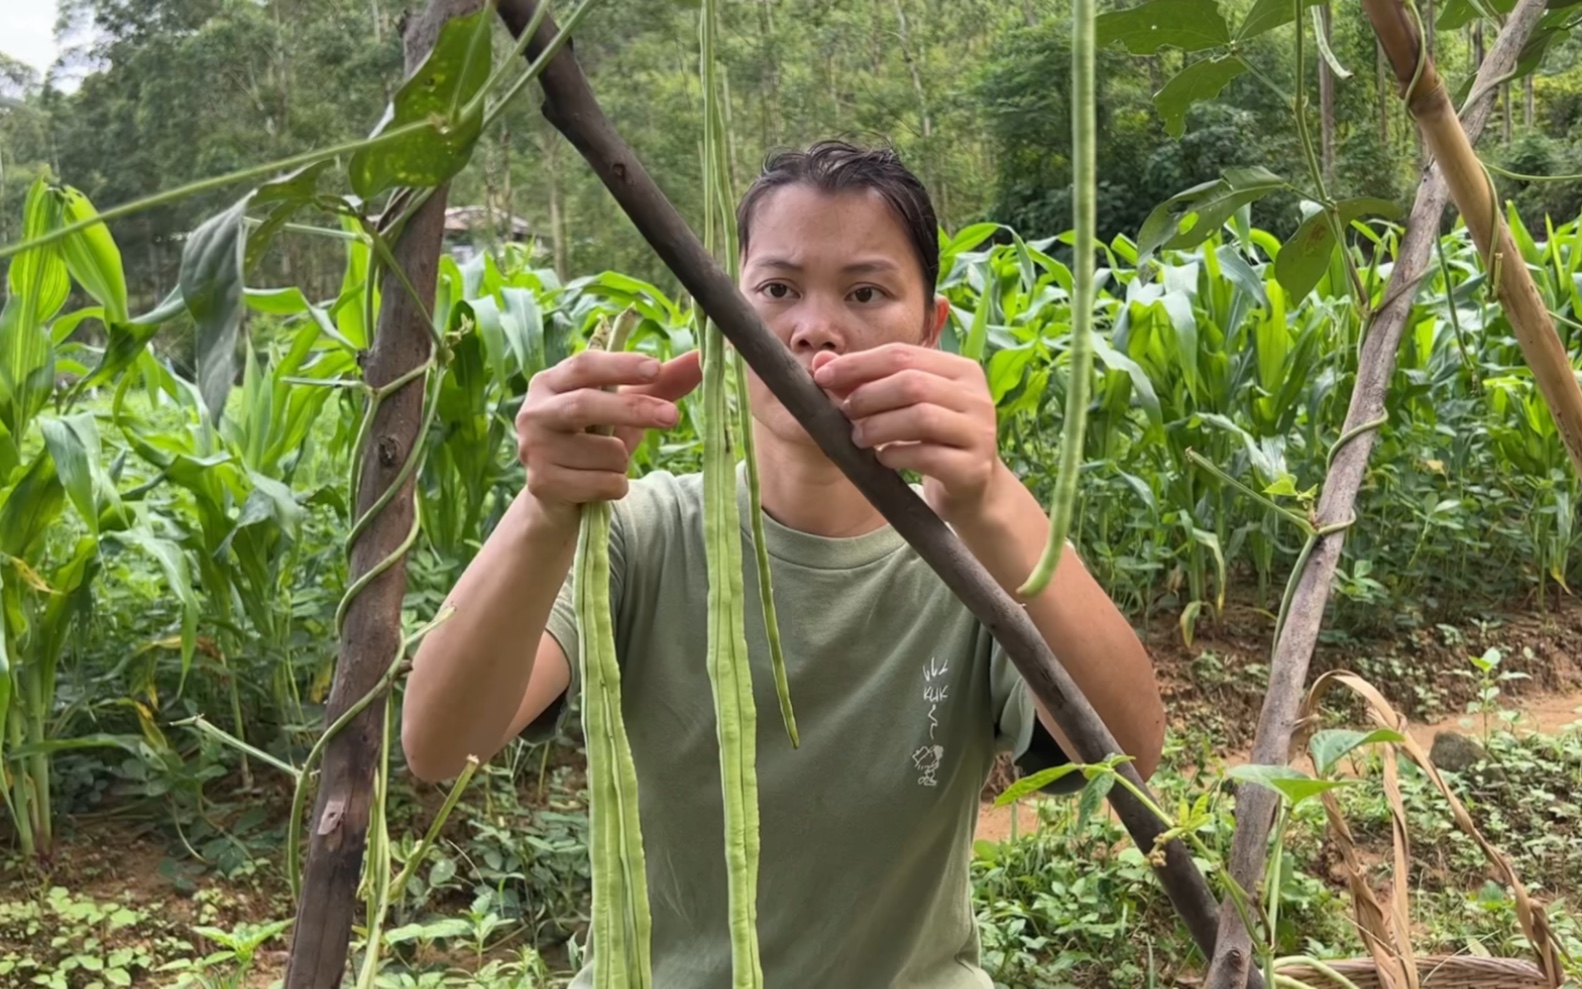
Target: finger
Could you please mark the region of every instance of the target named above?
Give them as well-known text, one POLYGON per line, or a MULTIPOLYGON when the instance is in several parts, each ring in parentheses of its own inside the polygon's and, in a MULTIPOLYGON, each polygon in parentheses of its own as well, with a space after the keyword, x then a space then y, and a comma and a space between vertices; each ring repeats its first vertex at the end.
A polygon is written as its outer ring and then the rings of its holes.
POLYGON ((822 387, 839 392, 847 392, 862 384, 909 369, 926 371, 948 378, 960 378, 966 375, 968 369, 962 365, 976 366, 975 362, 936 349, 904 344, 886 344, 881 346, 840 355, 827 361, 814 372, 814 381, 822 387))
POLYGON ((654 382, 662 370, 662 364, 653 357, 634 351, 617 351, 585 350, 542 372, 543 383, 553 391, 563 393, 585 388, 600 388, 623 385, 645 385, 654 382))
POLYGON ((971 470, 974 462, 973 454, 961 449, 926 443, 896 443, 880 448, 875 455, 879 462, 893 470, 908 470, 944 482, 971 470))
POLYGON ((970 391, 959 381, 914 368, 899 371, 893 374, 861 385, 846 395, 842 409, 848 417, 854 420, 886 411, 928 404, 936 405, 959 412, 967 412, 975 406, 976 393, 970 391))
POLYGON ((630 392, 607 392, 595 389, 583 388, 555 397, 543 403, 537 420, 547 428, 564 432, 585 430, 591 427, 634 427, 646 429, 667 429, 675 425, 679 418, 679 411, 674 403, 662 399, 630 392))
POLYGON ((923 404, 884 412, 856 420, 853 424, 853 442, 862 447, 877 447, 896 442, 925 442, 965 449, 981 446, 981 431, 972 418, 956 411, 932 404, 923 404))
POLYGON ((579 432, 558 434, 535 453, 535 462, 542 462, 570 470, 626 472, 630 457, 629 449, 620 438, 592 433, 579 432))
POLYGON ((697 387, 702 381, 701 354, 699 350, 692 350, 664 363, 657 377, 649 384, 631 387, 630 391, 671 401, 679 400, 697 387))
POLYGON ((578 504, 596 501, 612 501, 624 498, 628 489, 628 478, 624 472, 570 469, 552 465, 527 472, 527 488, 536 498, 578 504))

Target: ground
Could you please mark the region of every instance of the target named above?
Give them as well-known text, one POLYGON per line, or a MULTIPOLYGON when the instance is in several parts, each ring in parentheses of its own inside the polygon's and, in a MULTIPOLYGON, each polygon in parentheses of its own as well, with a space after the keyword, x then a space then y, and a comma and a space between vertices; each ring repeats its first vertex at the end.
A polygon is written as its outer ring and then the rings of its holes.
MULTIPOLYGON (((51 954, 55 964, 80 956, 78 976, 57 984, 66 989, 87 987, 90 966, 119 966, 133 985, 171 985, 177 975, 152 973, 160 961, 253 949, 228 947, 214 936, 244 922, 290 916, 290 902, 276 862, 258 862, 221 881, 183 854, 181 841, 196 841, 193 835, 173 836, 166 819, 130 816, 113 806, 101 814, 64 822, 61 849, 46 871, 19 869, 14 857, 0 874, 0 888, 10 891, 0 902, 0 985, 25 985, 28 979, 6 982, 5 958, 25 964, 51 954), (51 932, 59 951, 41 949, 41 936, 51 932)), ((1468 661, 1493 644, 1504 652, 1502 668, 1527 675, 1501 684, 1501 704, 1521 710, 1517 730, 1555 734, 1582 716, 1582 608, 1568 598, 1542 612, 1524 611, 1459 625, 1431 627, 1392 637, 1329 637, 1315 656, 1314 673, 1345 666, 1366 676, 1412 719, 1412 733, 1426 749, 1441 729, 1477 734, 1478 719, 1463 712, 1480 688, 1468 661)), ((1257 718, 1268 659, 1268 618, 1255 609, 1231 609, 1216 622, 1200 626, 1190 647, 1182 643, 1175 623, 1162 621, 1146 638, 1161 677, 1172 734, 1195 742, 1178 750, 1178 760, 1198 761, 1200 752, 1231 766, 1245 760, 1257 718)), ((1032 802, 997 810, 991 802, 1011 779, 1002 769, 985 788, 978 839, 999 842, 1039 825, 1032 802)), ((282 971, 284 940, 276 937, 257 948, 250 985, 265 986, 282 971)), ((245 798, 256 805, 286 808, 290 793, 277 779, 245 798)), ((1375 859, 1387 853, 1387 834, 1380 834, 1378 846, 1364 850, 1375 859)), ((415 808, 415 831, 436 805, 415 808)), ((212 860, 219 845, 198 843, 212 860)), ((101 984, 130 984, 117 977, 101 984)))

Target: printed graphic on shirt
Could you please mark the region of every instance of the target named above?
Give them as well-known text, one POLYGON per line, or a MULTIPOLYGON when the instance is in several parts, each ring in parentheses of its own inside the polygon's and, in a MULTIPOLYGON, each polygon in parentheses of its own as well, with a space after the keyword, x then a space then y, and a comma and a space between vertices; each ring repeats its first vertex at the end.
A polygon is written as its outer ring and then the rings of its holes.
MULTIPOLYGON (((935 656, 930 658, 924 672, 924 686, 923 697, 928 706, 928 737, 933 740, 940 724, 939 718, 940 706, 948 700, 949 685, 943 681, 949 671, 949 663, 940 664, 935 656)), ((912 757, 914 764, 921 774, 918 781, 919 786, 937 786, 937 772, 943 760, 944 748, 939 745, 925 745, 914 752, 912 757)))

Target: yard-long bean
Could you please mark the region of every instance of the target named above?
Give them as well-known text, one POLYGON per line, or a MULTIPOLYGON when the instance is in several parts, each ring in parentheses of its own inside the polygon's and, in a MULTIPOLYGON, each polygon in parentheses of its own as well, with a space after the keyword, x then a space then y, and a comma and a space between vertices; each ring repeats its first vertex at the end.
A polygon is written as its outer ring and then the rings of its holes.
MULTIPOLYGON (((651 918, 639 817, 637 780, 621 707, 620 676, 611 615, 609 547, 611 508, 607 501, 584 503, 574 566, 573 589, 578 628, 578 667, 583 685, 583 720, 588 756, 593 911, 590 938, 597 989, 648 989, 651 985, 651 918)), ((602 323, 589 342, 590 349, 623 350, 632 315, 629 311, 618 320, 612 335, 609 323, 602 323)))
POLYGON ((737 502, 735 460, 728 440, 725 367, 728 360, 722 334, 712 322, 704 322, 703 342, 705 539, 709 584, 709 623, 707 667, 715 703, 721 767, 732 952, 733 986, 737 989, 761 989, 763 982, 756 927, 756 898, 759 849, 759 827, 756 772, 756 716, 744 630, 740 516, 737 502))

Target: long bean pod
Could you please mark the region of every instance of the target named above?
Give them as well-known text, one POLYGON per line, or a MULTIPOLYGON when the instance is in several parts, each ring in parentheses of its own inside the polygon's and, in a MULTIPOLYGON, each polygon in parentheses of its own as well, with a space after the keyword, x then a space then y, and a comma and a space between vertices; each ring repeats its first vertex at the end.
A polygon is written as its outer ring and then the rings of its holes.
MULTIPOLYGON (((592 944, 595 985, 600 989, 648 989, 652 986, 651 916, 639 819, 637 779, 621 706, 620 675, 611 614, 609 548, 611 508, 608 502, 594 501, 583 505, 574 568, 573 589, 578 629, 579 672, 583 683, 583 725, 587 742, 590 801, 590 851, 593 877, 592 944)), ((623 349, 635 315, 628 311, 617 321, 612 336, 610 324, 602 322, 589 342, 590 349, 623 349)))
POLYGON ((1072 0, 1072 99, 1074 239, 1069 375, 1061 455, 1048 541, 1034 572, 1016 592, 1025 597, 1035 596, 1048 585, 1061 559, 1070 530, 1083 451, 1092 353, 1092 325, 1096 212, 1096 127, 1094 103, 1095 45, 1095 0, 1072 0))
POLYGON ((703 341, 705 538, 709 586, 709 627, 707 667, 715 703, 720 754, 732 953, 733 985, 736 989, 763 989, 756 925, 759 826, 756 769, 756 716, 745 637, 742 598, 743 583, 739 509, 737 503, 735 462, 728 442, 724 339, 717 325, 704 323, 703 341))

